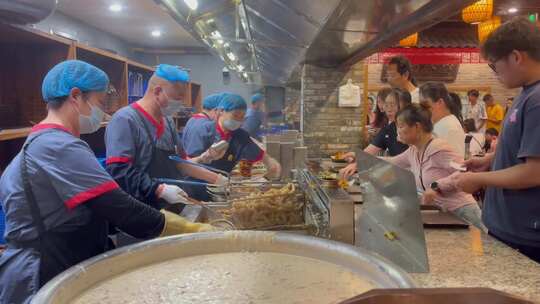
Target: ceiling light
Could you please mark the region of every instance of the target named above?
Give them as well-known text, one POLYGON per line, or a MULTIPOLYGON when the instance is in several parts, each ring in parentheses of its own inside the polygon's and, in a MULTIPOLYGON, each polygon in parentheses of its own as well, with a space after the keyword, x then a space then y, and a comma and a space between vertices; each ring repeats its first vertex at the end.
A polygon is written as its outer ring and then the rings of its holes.
POLYGON ((514 13, 518 12, 518 9, 514 7, 512 7, 508 9, 509 14, 510 13, 514 13))
POLYGON ((155 37, 160 37, 162 34, 163 33, 159 30, 153 30, 151 33, 152 36, 155 37))
POLYGON ((188 7, 192 10, 196 10, 198 6, 198 0, 184 0, 184 1, 188 7))
POLYGON ((109 6, 109 10, 113 12, 119 12, 123 9, 122 5, 121 5, 117 3, 113 4, 109 6))
POLYGON ((193 11, 196 10, 199 5, 199 1, 195 0, 184 0, 184 1, 189 8, 190 9, 193 11))
POLYGON ((232 53, 231 52, 227 53, 227 55, 231 61, 235 61, 236 60, 236 56, 232 53))
POLYGON ((244 71, 243 76, 246 78, 248 78, 248 74, 245 72, 244 71))

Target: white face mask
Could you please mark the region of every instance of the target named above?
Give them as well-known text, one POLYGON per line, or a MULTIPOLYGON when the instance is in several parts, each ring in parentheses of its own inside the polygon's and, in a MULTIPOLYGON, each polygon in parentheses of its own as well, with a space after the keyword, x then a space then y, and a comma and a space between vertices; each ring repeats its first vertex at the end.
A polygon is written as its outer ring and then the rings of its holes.
POLYGON ((162 113, 165 116, 170 116, 183 110, 184 108, 181 101, 179 100, 169 100, 168 105, 167 107, 161 109, 162 113))
POLYGON ((162 114, 165 116, 170 116, 183 110, 184 108, 183 104, 181 100, 170 99, 167 94, 168 93, 164 92, 168 99, 168 105, 165 107, 161 108, 162 114))
POLYGON ((91 114, 88 116, 80 114, 79 117, 80 130, 80 134, 90 134, 96 132, 101 127, 101 123, 105 115, 105 113, 98 107, 90 105, 91 109, 91 114))
POLYGON ((242 123, 243 122, 232 119, 228 119, 223 122, 223 127, 230 131, 234 131, 238 129, 242 126, 242 123))

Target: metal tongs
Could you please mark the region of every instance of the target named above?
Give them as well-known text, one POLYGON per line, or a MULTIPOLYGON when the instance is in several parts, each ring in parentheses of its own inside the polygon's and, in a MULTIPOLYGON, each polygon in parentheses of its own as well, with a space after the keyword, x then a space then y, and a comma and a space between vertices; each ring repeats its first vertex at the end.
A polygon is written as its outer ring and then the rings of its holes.
POLYGON ((207 202, 204 202, 193 199, 188 197, 188 201, 194 205, 200 206, 201 207, 207 211, 208 211, 208 222, 210 225, 225 229, 226 230, 235 230, 236 226, 230 221, 226 219, 223 215, 209 207, 207 202))
POLYGON ((170 155, 169 159, 179 163, 184 163, 198 167, 206 169, 213 172, 221 174, 227 177, 227 182, 225 185, 221 185, 209 183, 201 182, 190 181, 174 179, 162 178, 158 178, 159 181, 165 183, 177 185, 187 185, 206 186, 208 192, 208 187, 219 189, 224 189, 224 194, 227 201, 229 200, 229 192, 231 186, 231 182, 230 173, 205 165, 197 163, 187 160, 181 158, 181 157, 174 155, 170 155))

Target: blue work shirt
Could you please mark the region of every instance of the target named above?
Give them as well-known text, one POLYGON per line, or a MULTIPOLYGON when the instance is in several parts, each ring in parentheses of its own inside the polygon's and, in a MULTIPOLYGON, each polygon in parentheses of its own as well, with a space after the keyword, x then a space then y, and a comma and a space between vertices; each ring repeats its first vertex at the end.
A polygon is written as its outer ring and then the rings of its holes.
POLYGON ((250 108, 249 108, 246 113, 245 119, 241 129, 243 129, 247 131, 251 137, 257 138, 259 133, 261 129, 262 124, 264 120, 264 112, 250 108))
POLYGON ((227 172, 231 172, 235 165, 241 160, 245 160, 255 162, 262 160, 264 156, 264 151, 254 142, 246 131, 241 128, 231 132, 223 130, 217 122, 211 121, 201 118, 193 118, 192 124, 190 124, 189 135, 187 138, 184 133, 183 142, 184 150, 188 157, 192 158, 200 155, 210 148, 212 144, 225 140, 229 142, 229 148, 222 159, 211 162, 209 165, 214 168, 222 170, 227 172))
MULTIPOLYGON (((522 245, 540 247, 540 187, 517 190, 504 189, 496 187, 487 187, 483 211, 483 220, 490 232, 503 240, 522 245)), ((496 149, 492 170, 500 170, 525 163, 526 159, 540 157, 540 82, 524 87, 521 93, 516 99, 506 115, 496 149)))
MULTIPOLYGON (((54 124, 39 124, 34 127, 26 141, 34 140, 27 148, 26 164, 31 185, 46 231, 68 232, 77 230, 90 224, 93 216, 90 208, 85 206, 85 202, 118 188, 117 184, 100 165, 88 144, 72 134, 62 126, 54 124)), ((8 245, 7 249, 0 257, 0 298, 2 303, 27 303, 40 287, 40 267, 43 258, 52 258, 40 256, 40 248, 22 247, 16 244, 27 243, 37 239, 39 234, 27 201, 24 190, 21 169, 22 154, 20 152, 8 166, 0 178, 0 200, 6 215, 6 227, 5 236, 8 245)), ((71 252, 65 252, 76 263, 101 253, 106 249, 106 230, 101 238, 88 239, 87 248, 72 248, 71 252)), ((59 247, 60 251, 68 249, 59 247)))
POLYGON ((205 150, 202 152, 200 152, 201 147, 201 137, 204 137, 202 141, 207 142, 213 142, 213 129, 215 129, 215 122, 211 119, 204 113, 197 113, 192 116, 187 122, 183 130, 182 142, 183 148, 189 158, 193 158, 202 154, 205 150), (190 146, 190 151, 185 149, 190 146))
POLYGON ((155 194, 156 190, 160 183, 156 178, 150 175, 149 168, 153 154, 153 142, 160 150, 175 151, 179 156, 186 157, 180 147, 176 147, 175 142, 181 143, 171 118, 163 118, 158 122, 136 102, 116 112, 107 126, 105 135, 106 155, 106 168, 109 173, 124 191, 139 200, 157 208, 159 204, 158 199, 155 194), (151 139, 146 131, 146 127, 153 134, 151 139))

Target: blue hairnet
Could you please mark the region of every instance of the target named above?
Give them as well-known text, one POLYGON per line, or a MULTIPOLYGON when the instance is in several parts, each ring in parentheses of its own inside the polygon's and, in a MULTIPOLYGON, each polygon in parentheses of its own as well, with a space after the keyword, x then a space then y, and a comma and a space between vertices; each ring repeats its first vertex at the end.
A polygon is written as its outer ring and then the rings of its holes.
POLYGON ((68 96, 73 88, 77 88, 84 92, 101 92, 106 90, 109 83, 109 79, 106 73, 100 69, 92 65, 82 61, 76 60, 70 60, 59 63, 48 72, 43 81, 42 86, 42 93, 43 99, 47 102, 62 97, 68 96))
POLYGON ((247 109, 247 105, 244 99, 240 95, 228 93, 223 93, 222 96, 221 101, 218 106, 218 109, 226 110, 224 111, 228 112, 236 110, 245 110, 247 109))
POLYGON ((167 64, 159 64, 155 72, 155 75, 166 80, 170 82, 182 82, 186 83, 190 81, 190 79, 189 74, 185 71, 176 66, 171 65, 167 64))
POLYGON ((264 96, 262 94, 258 93, 254 94, 251 98, 251 102, 254 103, 259 102, 264 100, 264 96))
POLYGON ((214 94, 207 96, 203 101, 203 109, 212 110, 218 107, 219 104, 222 98, 223 94, 214 94))

